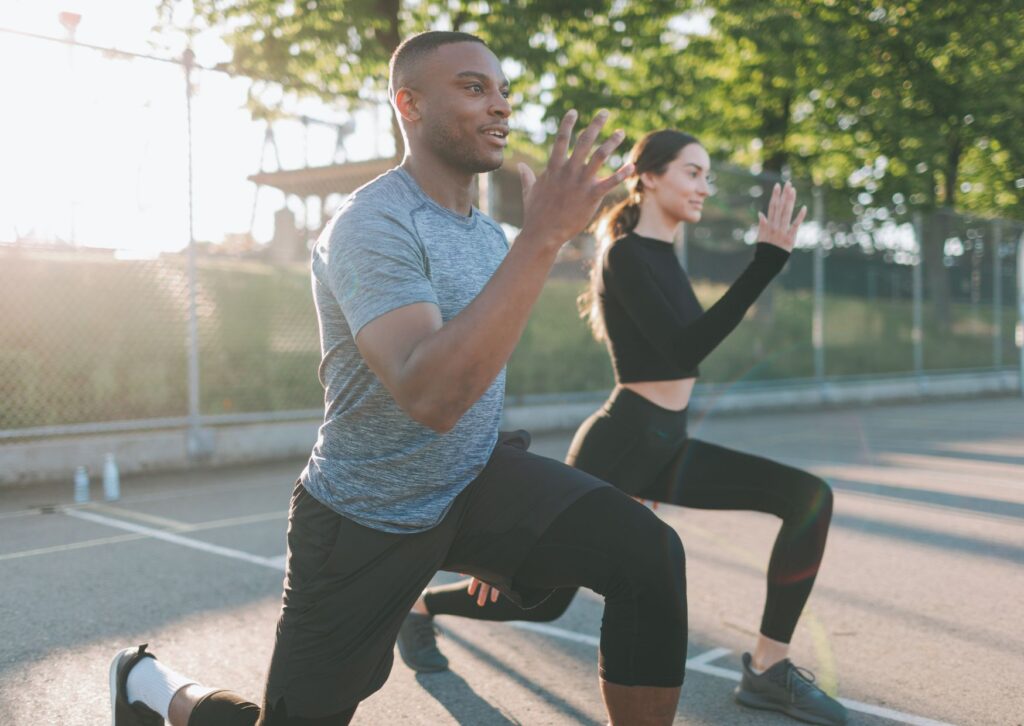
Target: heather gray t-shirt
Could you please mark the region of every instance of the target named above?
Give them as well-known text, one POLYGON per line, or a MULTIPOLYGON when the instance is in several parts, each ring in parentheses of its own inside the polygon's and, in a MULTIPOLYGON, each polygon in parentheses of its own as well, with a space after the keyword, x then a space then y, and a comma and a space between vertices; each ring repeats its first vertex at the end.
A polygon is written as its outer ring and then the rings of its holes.
POLYGON ((412 420, 397 404, 361 356, 354 341, 361 328, 383 314, 412 303, 436 303, 446 323, 474 299, 494 273, 509 248, 504 232, 494 221, 474 208, 467 218, 435 203, 402 168, 392 169, 353 193, 321 234, 312 256, 312 286, 319 320, 322 356, 318 375, 325 390, 325 418, 301 481, 319 502, 364 526, 388 532, 403 533, 426 530, 440 522, 455 498, 481 471, 495 446, 504 397, 505 369, 450 431, 442 435, 412 420))

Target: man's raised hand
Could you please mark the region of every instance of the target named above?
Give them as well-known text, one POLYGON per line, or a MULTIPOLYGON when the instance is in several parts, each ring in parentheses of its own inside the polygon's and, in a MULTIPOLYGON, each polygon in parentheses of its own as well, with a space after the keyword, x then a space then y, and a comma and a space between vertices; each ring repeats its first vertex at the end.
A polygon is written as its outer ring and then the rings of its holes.
POLYGON ((609 176, 598 178, 598 172, 603 164, 624 139, 624 133, 620 130, 615 132, 590 154, 608 117, 607 111, 601 111, 579 136, 571 154, 568 154, 570 140, 577 118, 576 110, 570 110, 561 121, 547 166, 538 178, 525 164, 518 165, 523 186, 524 210, 523 237, 541 240, 557 248, 584 230, 606 194, 632 173, 633 165, 627 162, 609 176))

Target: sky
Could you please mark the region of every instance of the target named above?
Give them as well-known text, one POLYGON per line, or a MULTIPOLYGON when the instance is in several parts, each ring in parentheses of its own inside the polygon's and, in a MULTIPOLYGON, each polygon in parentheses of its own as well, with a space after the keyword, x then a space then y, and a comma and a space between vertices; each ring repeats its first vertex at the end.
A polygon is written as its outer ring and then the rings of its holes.
MULTIPOLYGON (((0 243, 26 236, 122 250, 122 256, 146 257, 183 248, 189 242, 188 137, 184 73, 180 65, 143 59, 113 58, 93 50, 0 32, 0 68, 19 70, 0 74, 0 97, 6 110, 0 118, 0 243)), ((228 234, 250 232, 261 242, 271 237, 274 211, 285 203, 282 194, 268 189, 259 191, 244 179, 259 169, 265 151, 266 169, 277 168, 270 149, 264 149, 265 123, 252 121, 245 106, 248 81, 204 71, 195 78, 192 121, 193 221, 195 238, 219 242, 228 234)), ((74 35, 79 42, 168 58, 179 57, 184 46, 183 36, 157 36, 152 29, 157 20, 156 0, 6 0, 0 4, 0 28, 62 38, 67 34, 58 17, 64 10, 82 16, 74 35)), ((292 120, 274 124, 282 165, 287 168, 331 163, 335 157, 336 134, 334 128, 292 120)), ((392 153, 386 109, 367 109, 355 113, 356 129, 343 145, 346 158, 355 160, 392 153)), ((230 57, 230 52, 215 34, 207 32, 194 39, 197 64, 211 66, 230 57)), ((308 99, 289 104, 299 114, 341 123, 350 119, 348 112, 308 99)), ((293 199, 289 203, 302 223, 302 207, 293 199)))

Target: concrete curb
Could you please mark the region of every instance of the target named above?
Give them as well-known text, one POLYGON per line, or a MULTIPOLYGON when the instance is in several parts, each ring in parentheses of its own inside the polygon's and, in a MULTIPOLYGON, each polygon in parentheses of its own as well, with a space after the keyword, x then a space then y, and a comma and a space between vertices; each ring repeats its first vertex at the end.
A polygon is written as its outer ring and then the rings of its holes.
MULTIPOLYGON (((26 439, 0 444, 0 487, 67 480, 69 496, 74 468, 84 465, 97 481, 107 453, 114 453, 122 476, 144 472, 184 470, 198 466, 211 467, 305 458, 316 439, 319 419, 212 424, 203 429, 210 452, 199 461, 189 458, 187 429, 181 426, 143 431, 111 431, 106 433, 26 439)), ((753 412, 860 406, 923 400, 1014 395, 1020 392, 1019 374, 1012 370, 965 373, 949 373, 854 380, 799 381, 698 386, 690 407, 695 412, 727 415, 753 412)), ((506 429, 525 429, 537 433, 571 430, 600 406, 608 392, 513 398, 507 402, 502 427, 506 429)))

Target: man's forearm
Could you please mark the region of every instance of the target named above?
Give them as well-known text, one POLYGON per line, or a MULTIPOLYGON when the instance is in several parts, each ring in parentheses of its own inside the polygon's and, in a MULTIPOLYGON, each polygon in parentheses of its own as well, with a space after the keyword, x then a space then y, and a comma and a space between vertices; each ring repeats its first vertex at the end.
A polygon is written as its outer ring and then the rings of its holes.
POLYGON ((520 338, 533 306, 539 296, 557 253, 558 246, 524 236, 524 232, 517 240, 489 282, 471 303, 434 333, 422 340, 413 350, 402 369, 403 390, 411 405, 413 417, 437 430, 448 431, 483 394, 507 362, 520 338))

